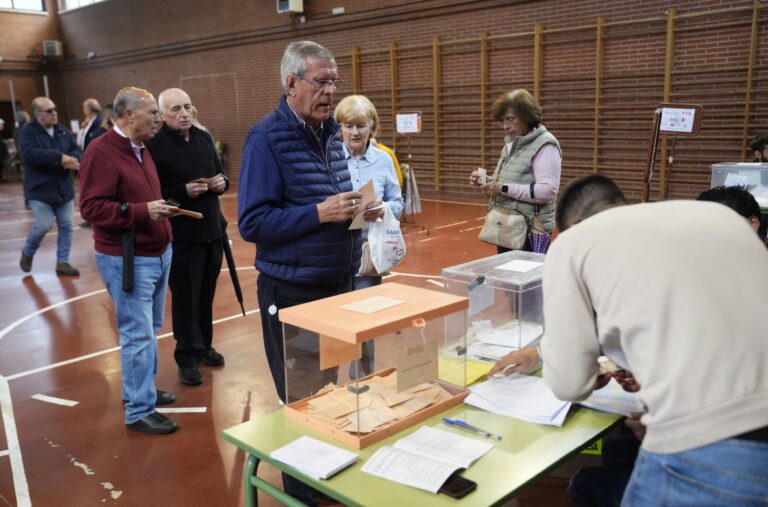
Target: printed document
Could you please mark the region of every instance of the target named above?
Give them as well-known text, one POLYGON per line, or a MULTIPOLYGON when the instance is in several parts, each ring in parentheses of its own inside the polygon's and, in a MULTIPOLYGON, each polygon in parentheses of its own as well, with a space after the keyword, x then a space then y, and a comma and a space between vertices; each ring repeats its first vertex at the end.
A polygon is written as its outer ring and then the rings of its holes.
POLYGON ((645 412, 642 404, 635 393, 626 392, 614 378, 601 389, 595 390, 588 398, 579 404, 599 411, 623 415, 629 417, 632 412, 645 412))
POLYGON ((380 448, 362 467, 361 471, 403 484, 435 493, 456 470, 466 468, 489 451, 494 446, 491 442, 463 436, 429 427, 424 426, 414 433, 397 441, 394 445, 380 448))
POLYGON ((293 442, 270 453, 271 457, 281 462, 289 465, 308 476, 316 480, 327 479, 357 461, 357 454, 307 436, 303 436, 293 442))

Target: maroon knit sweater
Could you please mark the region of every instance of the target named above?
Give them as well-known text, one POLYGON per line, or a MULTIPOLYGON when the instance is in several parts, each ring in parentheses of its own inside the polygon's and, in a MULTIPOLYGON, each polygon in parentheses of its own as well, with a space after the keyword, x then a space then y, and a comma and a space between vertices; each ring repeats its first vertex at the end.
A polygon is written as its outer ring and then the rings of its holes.
POLYGON ((138 161, 128 138, 123 138, 110 128, 106 133, 93 140, 82 160, 80 171, 80 212, 83 218, 92 224, 96 251, 108 255, 122 256, 121 235, 129 229, 131 225, 135 225, 135 255, 153 257, 162 255, 172 239, 171 225, 168 220, 150 220, 147 203, 162 198, 157 170, 147 149, 142 150, 143 164, 138 161), (120 216, 121 203, 130 203, 129 212, 126 218, 120 216))

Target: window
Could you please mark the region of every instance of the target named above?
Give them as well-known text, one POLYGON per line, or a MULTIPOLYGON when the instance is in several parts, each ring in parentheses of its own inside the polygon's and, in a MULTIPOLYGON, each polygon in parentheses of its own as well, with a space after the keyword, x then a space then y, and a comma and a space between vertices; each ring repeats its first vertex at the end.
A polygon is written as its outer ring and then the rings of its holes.
POLYGON ((45 0, 0 0, 0 9, 8 9, 32 11, 45 12, 45 0))
POLYGON ((66 11, 71 10, 90 5, 96 3, 102 2, 107 0, 58 0, 59 6, 59 11, 66 11))

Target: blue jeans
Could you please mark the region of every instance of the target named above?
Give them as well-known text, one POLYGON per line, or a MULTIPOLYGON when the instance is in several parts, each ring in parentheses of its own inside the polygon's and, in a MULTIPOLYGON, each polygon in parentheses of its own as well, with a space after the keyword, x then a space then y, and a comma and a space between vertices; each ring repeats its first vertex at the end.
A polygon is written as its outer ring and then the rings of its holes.
POLYGON ((51 203, 35 200, 28 200, 35 220, 34 224, 28 235, 26 242, 22 250, 24 254, 31 257, 35 255, 43 239, 52 227, 55 217, 57 224, 58 231, 57 242, 57 263, 68 262, 71 248, 73 233, 72 221, 73 207, 73 200, 56 203, 51 203))
POLYGON ((134 260, 134 288, 132 292, 124 292, 122 286, 122 257, 95 253, 96 263, 103 281, 114 303, 121 350, 122 385, 122 398, 127 401, 125 408, 125 423, 130 424, 154 412, 157 395, 154 380, 157 370, 157 334, 163 323, 165 300, 172 255, 172 248, 169 244, 164 254, 159 257, 148 257, 136 256, 134 260))
POLYGON ((640 450, 632 476, 623 496, 622 505, 631 507, 658 506, 724 507, 741 506, 765 506, 768 501, 768 443, 744 439, 732 438, 691 450, 673 454, 661 454, 640 450))

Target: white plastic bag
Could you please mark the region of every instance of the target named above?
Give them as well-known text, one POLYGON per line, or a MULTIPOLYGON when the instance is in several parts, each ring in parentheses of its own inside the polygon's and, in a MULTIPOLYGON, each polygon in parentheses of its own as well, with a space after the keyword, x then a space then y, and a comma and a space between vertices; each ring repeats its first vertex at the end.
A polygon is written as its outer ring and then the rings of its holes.
POLYGON ((378 273, 385 273, 401 262, 406 253, 406 245, 400 227, 400 223, 395 217, 387 204, 384 208, 385 213, 381 222, 371 222, 369 226, 368 237, 369 249, 372 263, 378 273))

